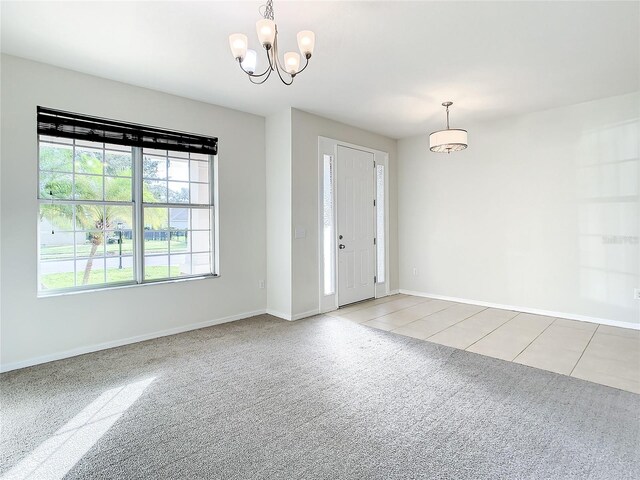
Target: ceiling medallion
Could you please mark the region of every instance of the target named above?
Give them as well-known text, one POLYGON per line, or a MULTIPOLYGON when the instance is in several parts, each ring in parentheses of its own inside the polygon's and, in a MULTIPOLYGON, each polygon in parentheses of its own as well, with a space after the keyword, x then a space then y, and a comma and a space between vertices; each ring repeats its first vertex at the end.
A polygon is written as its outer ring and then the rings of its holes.
POLYGON ((272 0, 268 0, 266 4, 261 7, 260 12, 263 18, 256 23, 256 30, 259 41, 266 54, 268 65, 264 72, 256 74, 257 52, 248 48, 248 40, 246 34, 236 33, 229 36, 229 42, 232 53, 243 72, 247 74, 251 82, 255 84, 262 84, 269 78, 272 72, 276 72, 284 84, 291 85, 296 76, 307 68, 314 49, 315 41, 315 34, 311 30, 300 31, 297 35, 298 48, 306 60, 305 64, 300 70, 300 55, 296 52, 288 52, 284 54, 284 66, 281 62, 278 53, 278 30, 274 19, 273 4, 272 0))
POLYGON ((462 129, 452 129, 449 125, 449 107, 454 103, 449 101, 441 103, 446 109, 446 123, 447 129, 436 131, 430 134, 429 138, 431 151, 439 153, 449 153, 466 149, 468 145, 468 138, 467 131, 462 129))

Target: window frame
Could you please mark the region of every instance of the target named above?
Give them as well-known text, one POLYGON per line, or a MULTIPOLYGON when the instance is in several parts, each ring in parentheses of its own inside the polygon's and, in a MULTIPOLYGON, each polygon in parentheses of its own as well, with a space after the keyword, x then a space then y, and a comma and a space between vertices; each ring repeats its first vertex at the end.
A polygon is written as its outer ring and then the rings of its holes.
MULTIPOLYGON (((69 145, 73 148, 72 163, 73 184, 75 189, 75 157, 76 139, 36 133, 37 151, 37 198, 38 211, 36 216, 37 222, 37 297, 43 297, 81 293, 99 290, 128 288, 163 283, 172 283, 219 277, 219 233, 218 180, 218 154, 207 154, 208 159, 202 161, 208 163, 208 179, 207 184, 209 188, 208 203, 203 204, 185 203, 175 203, 165 202, 143 202, 143 191, 144 179, 142 166, 145 147, 131 145, 132 173, 131 171, 132 197, 130 201, 114 201, 104 199, 104 180, 107 176, 103 168, 103 200, 91 200, 75 199, 73 193, 69 199, 42 198, 41 193, 41 173, 48 170, 41 170, 40 163, 41 143, 56 143, 55 138, 71 140, 71 143, 60 142, 60 145, 69 145), (132 258, 133 268, 133 280, 75 286, 70 287, 43 289, 41 280, 42 272, 40 213, 41 206, 54 204, 74 206, 80 204, 105 206, 109 205, 130 206, 132 210, 132 254, 125 256, 132 258), (145 206, 164 208, 185 208, 189 210, 189 219, 193 209, 209 209, 209 261, 210 273, 200 273, 181 276, 145 279, 144 264, 145 257, 144 246, 144 218, 143 211, 145 206), (42 137, 55 139, 53 141, 43 140, 42 137)), ((75 263, 79 260, 74 246, 73 256, 69 260, 75 263)), ((102 145, 104 163, 104 152, 109 142, 93 142, 102 145)), ((78 234, 74 224, 73 235, 78 234)), ((74 279, 77 274, 76 267, 74 266, 74 279)), ((168 157, 173 150, 167 149, 168 157)), ((105 240, 102 248, 107 248, 105 240)), ((169 252, 167 255, 170 263, 169 252)), ((107 269, 105 264, 105 275, 107 269)))

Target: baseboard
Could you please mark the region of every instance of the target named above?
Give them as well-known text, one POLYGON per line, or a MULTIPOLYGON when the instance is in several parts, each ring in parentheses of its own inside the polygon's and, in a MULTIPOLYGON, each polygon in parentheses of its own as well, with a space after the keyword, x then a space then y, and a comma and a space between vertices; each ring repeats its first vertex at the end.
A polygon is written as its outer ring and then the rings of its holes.
POLYGON ((63 359, 85 354, 121 346, 185 332, 251 317, 265 313, 265 310, 256 310, 203 322, 176 327, 155 332, 102 343, 73 349, 17 362, 0 365, 0 373, 6 372, 63 359))
POLYGON ((319 309, 316 309, 294 315, 287 314, 277 311, 271 309, 267 309, 266 312, 267 314, 289 321, 293 321, 305 318, 316 315, 320 313, 319 309))
POLYGON ((293 316, 291 320, 297 320, 317 315, 320 313, 319 309, 314 309, 309 311, 300 313, 293 316))
POLYGON ((517 311, 521 312, 567 319, 594 323, 636 330, 640 330, 640 324, 612 320, 562 312, 558 312, 519 306, 506 305, 480 301, 440 295, 401 289, 400 293, 410 295, 430 298, 455 302, 483 306, 493 308, 517 311))
POLYGON ((401 293, 402 292, 398 289, 396 289, 391 291, 387 294, 389 295, 393 295, 401 293))

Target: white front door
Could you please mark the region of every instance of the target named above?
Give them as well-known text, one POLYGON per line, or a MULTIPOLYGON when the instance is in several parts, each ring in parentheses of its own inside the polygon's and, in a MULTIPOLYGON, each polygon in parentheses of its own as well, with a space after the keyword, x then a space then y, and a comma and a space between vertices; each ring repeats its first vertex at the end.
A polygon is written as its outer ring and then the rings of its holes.
POLYGON ((337 192, 338 278, 338 305, 340 306, 375 297, 374 269, 375 265, 374 224, 374 192, 373 188, 374 174, 374 154, 339 145, 337 151, 336 187, 337 192))

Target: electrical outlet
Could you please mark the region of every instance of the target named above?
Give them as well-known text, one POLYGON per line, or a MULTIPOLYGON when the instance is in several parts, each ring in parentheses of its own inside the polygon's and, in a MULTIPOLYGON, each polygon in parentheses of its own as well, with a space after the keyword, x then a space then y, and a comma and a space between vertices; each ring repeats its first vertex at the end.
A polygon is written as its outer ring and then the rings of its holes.
POLYGON ((640 300, 640 288, 635 288, 634 291, 634 299, 639 300, 640 300))
POLYGON ((413 270, 413 276, 418 276, 418 268, 414 267, 413 270))
POLYGON ((264 289, 265 287, 265 281, 263 280, 259 280, 258 285, 259 285, 259 289, 264 289))

